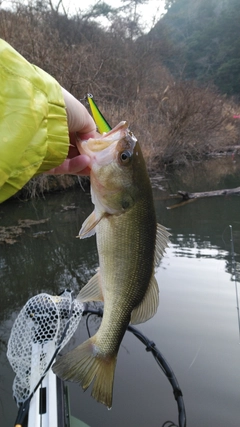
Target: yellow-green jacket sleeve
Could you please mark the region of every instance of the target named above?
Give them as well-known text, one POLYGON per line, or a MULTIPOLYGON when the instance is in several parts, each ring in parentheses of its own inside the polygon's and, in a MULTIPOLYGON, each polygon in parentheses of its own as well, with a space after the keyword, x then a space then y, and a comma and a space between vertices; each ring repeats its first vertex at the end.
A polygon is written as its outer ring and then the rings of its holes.
POLYGON ((39 68, 30 64, 8 44, 0 38, 0 203, 14 194, 20 189, 35 175, 51 169, 61 164, 67 156, 69 144, 66 110, 60 85, 54 78, 39 68))

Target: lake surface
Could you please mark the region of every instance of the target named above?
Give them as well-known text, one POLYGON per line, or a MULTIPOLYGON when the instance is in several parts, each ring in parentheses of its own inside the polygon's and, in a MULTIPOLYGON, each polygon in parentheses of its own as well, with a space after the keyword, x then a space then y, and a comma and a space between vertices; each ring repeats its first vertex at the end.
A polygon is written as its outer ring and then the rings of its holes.
MULTIPOLYGON (((169 173, 162 179, 154 180, 154 194, 158 221, 171 231, 171 242, 156 274, 160 290, 160 305, 155 317, 137 328, 153 340, 172 368, 182 389, 187 416, 187 425, 191 427, 240 427, 240 355, 239 332, 236 292, 240 277, 240 200, 238 196, 201 199, 175 209, 166 209, 175 202, 166 197, 177 190, 202 191, 240 186, 240 160, 229 158, 169 173), (231 250, 230 224, 232 228, 235 253, 231 250)), ((55 295, 67 288, 72 289, 76 296, 80 287, 88 281, 98 265, 98 260, 94 237, 80 241, 76 237, 83 221, 93 211, 89 193, 77 190, 46 196, 45 200, 41 199, 27 202, 11 201, 0 206, 0 225, 5 226, 17 225, 18 220, 49 220, 25 228, 13 244, 8 243, 0 244, 0 276, 1 298, 0 323, 0 427, 12 427, 18 410, 12 398, 12 384, 14 375, 6 357, 6 348, 12 325, 19 312, 30 297, 43 292, 55 295)), ((70 384, 71 409, 74 416, 83 420, 91 427, 143 427, 147 426, 160 427, 168 419, 178 424, 177 408, 170 385, 150 353, 146 352, 144 347, 131 333, 127 332, 120 348, 114 386, 113 408, 109 411, 90 397, 90 390, 84 393, 78 385, 70 384)), ((88 337, 84 318, 68 347, 74 347, 88 337)), ((93 335, 99 322, 90 318, 90 330, 93 335)))

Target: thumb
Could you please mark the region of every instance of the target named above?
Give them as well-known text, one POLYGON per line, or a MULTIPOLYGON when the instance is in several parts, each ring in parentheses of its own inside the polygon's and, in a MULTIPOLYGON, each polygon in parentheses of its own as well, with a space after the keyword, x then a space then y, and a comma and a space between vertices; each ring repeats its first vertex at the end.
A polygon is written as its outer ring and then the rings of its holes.
POLYGON ((93 119, 81 102, 79 102, 76 98, 63 88, 62 87, 62 91, 66 108, 68 124, 69 132, 78 132, 82 134, 87 134, 92 132, 96 130, 96 126, 93 119))

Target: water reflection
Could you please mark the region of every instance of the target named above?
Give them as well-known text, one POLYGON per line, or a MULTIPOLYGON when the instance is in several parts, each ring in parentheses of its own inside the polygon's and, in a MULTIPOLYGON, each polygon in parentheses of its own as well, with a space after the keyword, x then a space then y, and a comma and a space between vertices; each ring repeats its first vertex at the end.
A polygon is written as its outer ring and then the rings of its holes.
MULTIPOLYGON (((28 298, 43 291, 57 293, 64 288, 70 288, 76 292, 83 286, 93 273, 97 265, 97 255, 94 246, 94 238, 81 241, 76 238, 82 222, 88 214, 91 208, 90 199, 83 197, 74 211, 62 211, 62 206, 68 206, 70 195, 56 196, 49 197, 44 201, 40 200, 28 203, 23 206, 15 201, 3 207, 4 216, 1 221, 2 226, 9 222, 12 215, 12 224, 15 220, 15 216, 19 206, 21 206, 20 216, 26 218, 49 218, 48 222, 30 227, 25 233, 19 236, 17 243, 11 245, 5 244, 0 245, 0 258, 1 268, 0 273, 2 298, 4 302, 0 312, 0 321, 6 317, 9 310, 16 309, 25 303, 28 298)), ((73 193, 70 200, 74 200, 73 193)))
POLYGON ((178 169, 174 168, 173 172, 169 171, 166 176, 168 188, 169 193, 174 194, 179 190, 184 190, 190 192, 194 192, 209 191, 228 188, 234 188, 239 186, 240 178, 240 156, 225 156, 217 160, 213 158, 210 158, 206 161, 192 164, 190 163, 187 167, 178 169))
MULTIPOLYGON (((175 187, 175 191, 182 188, 176 177, 174 181, 164 181, 166 191, 154 190, 158 220, 171 231, 171 243, 157 273, 160 290, 160 307, 155 317, 139 327, 145 334, 154 340, 174 370, 184 394, 189 426, 199 427, 215 425, 219 427, 238 427, 240 414, 238 401, 240 377, 237 313, 236 308, 235 277, 233 273, 233 258, 231 251, 229 224, 233 227, 237 281, 240 276, 240 226, 238 197, 202 199, 178 209, 166 210, 170 200, 163 200, 170 187, 175 187)), ((19 219, 50 219, 46 222, 32 226, 19 236, 14 245, 0 244, 0 284, 1 288, 0 331, 0 376, 1 380, 0 399, 0 411, 1 427, 13 426, 17 408, 11 398, 13 374, 6 359, 6 345, 13 322, 21 308, 31 296, 44 292, 55 294, 69 287, 77 294, 80 288, 94 273, 98 263, 94 237, 79 241, 76 236, 84 219, 90 214, 92 207, 89 196, 78 191, 47 196, 45 200, 23 203, 13 201, 0 207, 1 226, 15 225, 19 219)), ((176 405, 167 381, 159 372, 150 356, 131 334, 126 334, 119 355, 115 380, 113 409, 109 412, 90 397, 90 392, 83 393, 77 385, 70 385, 72 413, 93 427, 104 425, 108 427, 132 426, 144 427, 150 424, 154 427, 161 426, 168 418, 177 421, 176 405)), ((75 346, 87 336, 84 320, 69 346, 75 346)), ((91 329, 95 333, 96 325, 92 320, 91 329)))

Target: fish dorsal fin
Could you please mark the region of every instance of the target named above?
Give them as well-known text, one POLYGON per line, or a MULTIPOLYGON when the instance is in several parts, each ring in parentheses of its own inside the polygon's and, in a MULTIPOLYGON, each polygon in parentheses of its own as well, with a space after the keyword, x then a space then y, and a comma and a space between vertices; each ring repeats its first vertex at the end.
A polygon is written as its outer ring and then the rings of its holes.
POLYGON ((157 266, 158 266, 161 259, 163 255, 165 250, 168 245, 170 233, 167 231, 165 227, 160 224, 157 224, 156 241, 155 248, 154 265, 157 266))
POLYGON ((137 324, 142 323, 153 317, 157 310, 159 302, 159 291, 157 282, 153 274, 148 288, 146 293, 141 303, 132 311, 131 318, 131 323, 133 324, 137 324))
POLYGON ((96 231, 95 230, 96 225, 98 224, 105 215, 105 213, 104 213, 97 218, 96 219, 95 209, 86 219, 82 225, 82 226, 79 233, 79 238, 82 239, 89 237, 95 234, 96 231))
POLYGON ((101 281, 100 271, 98 270, 97 272, 81 290, 77 297, 77 301, 78 300, 83 303, 83 302, 96 301, 103 301, 103 294, 102 290, 101 281))

